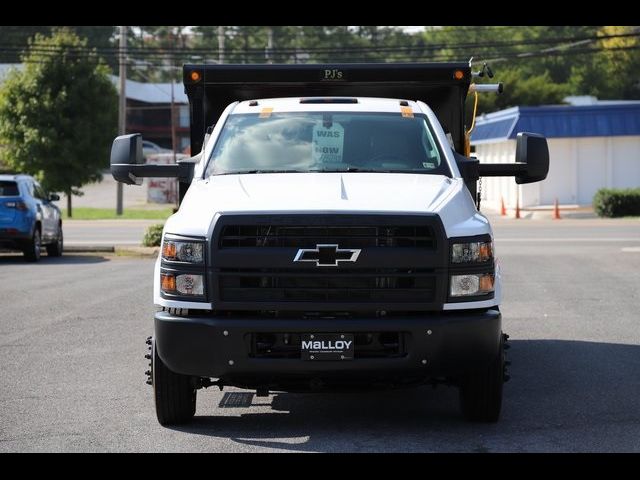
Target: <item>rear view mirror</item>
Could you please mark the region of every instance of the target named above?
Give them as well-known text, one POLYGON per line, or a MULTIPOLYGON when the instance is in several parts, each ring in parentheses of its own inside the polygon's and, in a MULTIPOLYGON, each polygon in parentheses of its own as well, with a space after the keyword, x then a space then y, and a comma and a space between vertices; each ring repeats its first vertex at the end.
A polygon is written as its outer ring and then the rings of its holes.
POLYGON ((113 142, 110 163, 110 170, 115 180, 119 182, 131 185, 141 185, 144 177, 168 178, 176 178, 182 183, 188 183, 192 181, 195 164, 200 160, 201 154, 195 156, 175 164, 145 164, 143 153, 141 133, 118 136, 113 142))
POLYGON ((143 164, 144 160, 142 144, 142 135, 137 133, 119 136, 113 141, 110 160, 111 166, 111 172, 116 181, 124 183, 141 185, 143 178, 139 178, 132 173, 131 165, 136 165, 143 164))
POLYGON ((474 181, 479 177, 514 176, 517 184, 522 184, 536 182, 546 179, 549 167, 549 154, 547 142, 545 137, 538 134, 521 132, 517 134, 516 153, 516 163, 476 163, 469 162, 465 169, 461 168, 461 174, 466 178, 474 181))
POLYGON ((517 184, 523 184, 537 182, 545 179, 548 173, 549 167, 549 152, 546 138, 541 135, 521 132, 517 134, 516 155, 516 162, 526 164, 526 171, 516 176, 515 180, 517 184))
POLYGON ((58 194, 52 193, 50 194, 49 195, 49 201, 58 201, 60 200, 60 196, 58 194))

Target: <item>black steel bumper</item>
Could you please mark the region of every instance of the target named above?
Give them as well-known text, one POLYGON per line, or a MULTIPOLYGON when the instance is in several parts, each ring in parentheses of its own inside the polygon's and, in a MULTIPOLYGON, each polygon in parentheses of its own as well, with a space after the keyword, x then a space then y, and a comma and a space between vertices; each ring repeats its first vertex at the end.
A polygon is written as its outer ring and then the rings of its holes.
POLYGON ((501 334, 501 313, 491 309, 486 311, 446 312, 422 316, 340 319, 285 319, 256 317, 183 317, 160 311, 155 314, 155 341, 159 356, 170 369, 178 373, 196 376, 220 378, 231 384, 279 383, 282 379, 303 378, 357 378, 386 376, 396 378, 420 377, 424 379, 455 376, 481 366, 494 358, 498 353, 501 334), (393 358, 357 358, 353 360, 313 362, 287 358, 253 358, 248 337, 257 332, 270 333, 323 333, 402 332, 406 341, 404 356, 393 358))

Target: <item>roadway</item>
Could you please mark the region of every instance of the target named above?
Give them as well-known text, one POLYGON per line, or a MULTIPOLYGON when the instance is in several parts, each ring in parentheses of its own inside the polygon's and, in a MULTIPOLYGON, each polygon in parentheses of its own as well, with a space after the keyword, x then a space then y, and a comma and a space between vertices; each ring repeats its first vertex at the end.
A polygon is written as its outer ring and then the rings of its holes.
POLYGON ((640 452, 640 330, 638 326, 640 295, 640 222, 636 220, 586 220, 536 221, 494 219, 497 252, 504 271, 503 329, 510 334, 511 381, 506 384, 501 422, 491 425, 468 425, 458 414, 457 389, 450 387, 427 387, 379 393, 351 394, 273 394, 263 399, 237 389, 199 391, 197 417, 191 425, 177 428, 162 428, 155 419, 151 387, 145 385, 145 338, 152 333, 152 259, 95 255, 67 255, 55 260, 44 257, 39 264, 25 264, 19 255, 0 255, 0 451, 155 451, 238 452, 292 451, 307 452, 559 452, 640 452))

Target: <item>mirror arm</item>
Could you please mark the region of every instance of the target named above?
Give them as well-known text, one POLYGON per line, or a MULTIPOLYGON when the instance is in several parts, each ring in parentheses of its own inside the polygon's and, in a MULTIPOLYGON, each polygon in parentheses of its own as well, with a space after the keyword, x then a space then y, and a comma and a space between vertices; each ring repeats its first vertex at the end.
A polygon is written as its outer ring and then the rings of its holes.
POLYGON ((165 178, 176 178, 181 182, 189 183, 192 177, 194 168, 194 164, 185 162, 176 164, 111 164, 111 170, 113 174, 120 170, 127 174, 131 181, 131 185, 135 183, 136 178, 148 178, 152 177, 165 178))
POLYGON ((511 176, 521 176, 526 174, 527 170, 527 164, 520 162, 514 163, 497 164, 493 163, 478 163, 478 170, 479 176, 484 177, 511 176))

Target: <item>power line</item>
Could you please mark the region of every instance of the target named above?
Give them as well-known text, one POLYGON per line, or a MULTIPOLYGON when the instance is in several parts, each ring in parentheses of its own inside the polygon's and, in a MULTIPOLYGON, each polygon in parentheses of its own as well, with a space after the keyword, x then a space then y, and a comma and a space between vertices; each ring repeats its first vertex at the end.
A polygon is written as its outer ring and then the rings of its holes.
MULTIPOLYGON (((616 38, 639 37, 639 32, 606 35, 562 37, 522 40, 516 42, 510 41, 477 42, 457 43, 446 43, 403 46, 363 46, 321 47, 275 47, 271 50, 275 54, 316 53, 353 52, 406 52, 428 50, 452 50, 473 48, 520 47, 518 46, 553 44, 563 42, 598 41, 616 38)), ((206 54, 214 56, 219 54, 219 49, 198 47, 185 48, 145 47, 128 47, 129 55, 140 54, 154 57, 173 56, 180 54, 206 54)), ((62 47, 50 45, 31 45, 30 52, 45 54, 62 50, 89 54, 96 53, 102 56, 119 56, 121 50, 117 47, 96 47, 84 46, 62 47)), ((12 44, 0 44, 0 52, 16 52, 23 51, 29 47, 12 44)), ((242 49, 236 49, 234 53, 264 54, 264 48, 258 47, 253 47, 242 49)))

